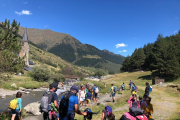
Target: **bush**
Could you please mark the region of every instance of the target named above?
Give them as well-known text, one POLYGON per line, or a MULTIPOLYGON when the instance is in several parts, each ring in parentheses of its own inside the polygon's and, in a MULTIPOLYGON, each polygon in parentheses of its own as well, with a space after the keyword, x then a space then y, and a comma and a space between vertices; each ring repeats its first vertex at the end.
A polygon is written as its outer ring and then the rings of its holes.
POLYGON ((55 74, 51 76, 53 77, 52 78, 54 82, 64 82, 65 80, 65 79, 64 75, 60 74, 55 74))
POLYGON ((33 67, 32 73, 31 71, 30 73, 30 76, 34 78, 34 80, 39 81, 48 81, 51 77, 51 71, 45 66, 40 66, 38 67, 39 66, 33 67))

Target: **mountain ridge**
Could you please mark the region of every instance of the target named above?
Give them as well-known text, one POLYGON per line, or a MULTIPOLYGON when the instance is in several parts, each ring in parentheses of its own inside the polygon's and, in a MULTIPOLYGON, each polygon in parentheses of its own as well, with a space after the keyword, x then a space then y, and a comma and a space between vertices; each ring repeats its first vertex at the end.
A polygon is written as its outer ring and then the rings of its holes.
MULTIPOLYGON (((115 54, 112 52, 105 49, 103 50, 101 50, 92 45, 88 44, 84 44, 82 43, 74 37, 66 33, 56 32, 49 29, 43 29, 27 28, 27 32, 29 41, 30 41, 39 47, 60 57, 65 60, 74 64, 76 64, 79 60, 84 61, 83 56, 91 55, 92 56, 98 56, 101 58, 101 62, 108 63, 108 61, 110 62, 118 65, 122 63, 122 62, 125 57, 119 54, 115 54)), ((99 68, 103 68, 103 64, 100 63, 100 61, 98 61, 94 60, 96 61, 93 65, 95 66, 87 65, 85 66, 93 67, 98 66, 99 68)), ((22 35, 23 35, 25 29, 24 27, 20 27, 19 30, 19 34, 22 35)), ((91 64, 92 58, 85 59, 87 64, 91 64)), ((114 72, 116 72, 120 69, 115 67, 114 72)))

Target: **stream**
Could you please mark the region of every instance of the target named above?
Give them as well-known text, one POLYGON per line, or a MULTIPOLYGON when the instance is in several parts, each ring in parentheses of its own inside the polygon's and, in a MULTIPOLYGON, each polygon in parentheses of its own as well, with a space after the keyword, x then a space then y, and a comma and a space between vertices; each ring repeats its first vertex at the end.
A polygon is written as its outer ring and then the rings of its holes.
MULTIPOLYGON (((41 99, 43 95, 43 93, 46 91, 30 91, 30 93, 28 94, 22 93, 22 106, 23 108, 30 103, 37 102, 37 101, 41 101, 41 99)), ((4 99, 3 100, 0 96, 0 113, 6 110, 9 106, 10 101, 16 96, 15 94, 14 95, 6 96, 6 98, 4 99)), ((72 87, 70 86, 74 85, 74 83, 70 81, 66 81, 65 85, 66 84, 67 86, 65 87, 72 87), (72 84, 69 84, 70 83, 72 84)), ((60 94, 59 97, 60 100, 61 98, 63 95, 64 94, 60 94)))

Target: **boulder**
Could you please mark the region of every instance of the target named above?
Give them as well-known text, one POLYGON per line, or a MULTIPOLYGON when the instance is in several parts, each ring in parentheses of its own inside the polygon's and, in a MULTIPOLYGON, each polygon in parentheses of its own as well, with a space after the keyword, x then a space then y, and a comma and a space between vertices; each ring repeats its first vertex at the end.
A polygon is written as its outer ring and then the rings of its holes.
POLYGON ((39 108, 40 102, 33 102, 35 103, 31 103, 24 107, 25 111, 32 114, 38 116, 36 115, 41 115, 41 112, 39 112, 39 108))
POLYGON ((12 87, 17 88, 17 86, 14 82, 11 86, 12 87))
POLYGON ((95 85, 92 83, 87 83, 88 85, 93 86, 95 85))
POLYGON ((25 91, 25 88, 21 87, 19 87, 19 90, 24 91, 25 91))
POLYGON ((29 94, 31 92, 25 92, 25 94, 29 94))

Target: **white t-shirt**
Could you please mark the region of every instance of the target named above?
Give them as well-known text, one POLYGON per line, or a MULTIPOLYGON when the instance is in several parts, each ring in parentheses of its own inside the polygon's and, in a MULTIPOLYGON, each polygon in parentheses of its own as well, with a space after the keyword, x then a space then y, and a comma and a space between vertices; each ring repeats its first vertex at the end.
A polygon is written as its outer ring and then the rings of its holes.
POLYGON ((81 98, 85 98, 85 94, 86 94, 85 90, 79 90, 79 97, 81 98))

